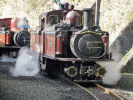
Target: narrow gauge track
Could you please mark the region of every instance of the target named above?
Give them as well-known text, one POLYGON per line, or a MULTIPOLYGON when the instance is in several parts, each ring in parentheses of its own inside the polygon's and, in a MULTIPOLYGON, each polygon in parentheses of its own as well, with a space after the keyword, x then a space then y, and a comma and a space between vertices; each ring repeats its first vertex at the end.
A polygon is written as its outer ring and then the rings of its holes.
POLYGON ((104 91, 104 93, 105 93, 109 94, 115 98, 117 99, 115 100, 124 100, 124 99, 110 91, 108 91, 110 90, 98 84, 94 83, 98 88, 104 91))
POLYGON ((103 99, 108 100, 124 100, 124 99, 113 93, 106 88, 98 84, 94 83, 92 84, 96 86, 95 87, 91 87, 91 90, 89 86, 89 88, 85 86, 83 86, 72 81, 62 76, 59 77, 69 82, 82 89, 85 91, 90 95, 96 100, 105 100, 103 99))

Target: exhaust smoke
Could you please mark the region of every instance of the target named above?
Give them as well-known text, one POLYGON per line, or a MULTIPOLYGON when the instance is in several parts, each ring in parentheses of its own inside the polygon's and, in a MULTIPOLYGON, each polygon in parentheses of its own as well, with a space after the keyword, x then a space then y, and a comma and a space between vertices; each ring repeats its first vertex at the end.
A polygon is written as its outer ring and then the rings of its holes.
POLYGON ((112 55, 116 56, 112 59, 115 59, 115 61, 108 61, 110 62, 106 61, 102 61, 102 62, 97 61, 98 64, 105 67, 107 69, 107 73, 105 75, 102 79, 103 79, 103 83, 109 85, 116 85, 118 81, 119 81, 121 77, 121 72, 120 74, 121 68, 121 66, 120 68, 118 62, 120 62, 116 60, 118 59, 120 55, 116 49, 115 52, 114 50, 112 55))
POLYGON ((107 72, 103 78, 103 83, 105 84, 112 85, 116 85, 118 81, 119 81, 121 77, 121 72, 120 74, 121 68, 118 68, 118 66, 115 62, 111 61, 113 62, 99 62, 97 63, 103 66, 107 69, 107 72))
POLYGON ((11 68, 10 71, 12 75, 12 76, 16 77, 21 76, 34 76, 38 74, 40 70, 40 68, 38 66, 38 61, 39 53, 29 50, 30 49, 26 47, 22 47, 19 52, 18 57, 16 61, 15 68, 11 68))

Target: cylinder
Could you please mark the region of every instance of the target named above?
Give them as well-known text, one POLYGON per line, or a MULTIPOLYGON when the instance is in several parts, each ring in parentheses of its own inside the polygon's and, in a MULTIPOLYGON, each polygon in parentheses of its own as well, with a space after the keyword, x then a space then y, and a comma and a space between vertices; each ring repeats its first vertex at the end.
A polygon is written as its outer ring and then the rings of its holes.
POLYGON ((11 40, 10 42, 11 39, 11 35, 10 32, 6 32, 6 43, 4 44, 9 45, 10 45, 11 40))
POLYGON ((105 67, 101 67, 97 69, 97 73, 96 76, 99 77, 104 77, 107 72, 106 68, 105 67))
POLYGON ((56 55, 62 55, 63 53, 63 36, 60 32, 60 34, 56 36, 57 41, 56 44, 56 55))
POLYGON ((76 67, 74 66, 69 66, 68 68, 64 68, 64 73, 70 77, 75 77, 77 75, 78 71, 76 67))

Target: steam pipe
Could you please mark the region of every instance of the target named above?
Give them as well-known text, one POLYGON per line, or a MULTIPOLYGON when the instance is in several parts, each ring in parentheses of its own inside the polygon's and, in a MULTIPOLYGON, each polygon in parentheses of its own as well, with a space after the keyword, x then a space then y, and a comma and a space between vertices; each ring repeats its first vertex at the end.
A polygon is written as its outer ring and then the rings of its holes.
POLYGON ((83 30, 88 30, 90 25, 91 20, 90 22, 91 19, 90 16, 91 18, 91 13, 92 9, 88 8, 90 9, 87 8, 83 9, 84 13, 83 11, 84 15, 84 25, 83 30))

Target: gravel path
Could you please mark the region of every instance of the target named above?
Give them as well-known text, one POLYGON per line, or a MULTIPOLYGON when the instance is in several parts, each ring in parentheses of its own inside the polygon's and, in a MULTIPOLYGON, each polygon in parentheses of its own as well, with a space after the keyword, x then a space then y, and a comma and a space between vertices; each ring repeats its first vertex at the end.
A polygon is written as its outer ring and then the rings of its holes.
MULTIPOLYGON (((39 100, 90 100, 90 99, 92 100, 92 98, 86 94, 86 92, 81 89, 74 86, 73 85, 59 79, 52 79, 46 76, 36 75, 38 76, 32 77, 21 77, 15 78, 10 75, 9 71, 8 71, 10 67, 6 65, 4 65, 8 67, 1 67, 1 65, 0 64, 1 69, 0 70, 0 100, 39 100)), ((111 90, 111 91, 115 93, 126 100, 133 100, 133 75, 127 74, 122 74, 122 77, 116 86, 104 86, 111 90)))
POLYGON ((133 74, 122 74, 122 78, 121 78, 116 86, 105 86, 114 93, 115 93, 126 100, 133 100, 133 74))
POLYGON ((52 79, 46 76, 42 76, 38 74, 37 76, 33 77, 17 77, 17 78, 10 76, 9 72, 5 68, 2 70, 0 70, 0 100, 93 100, 86 92, 79 88, 74 86, 73 85, 69 83, 64 80, 65 81, 58 79, 52 79))

